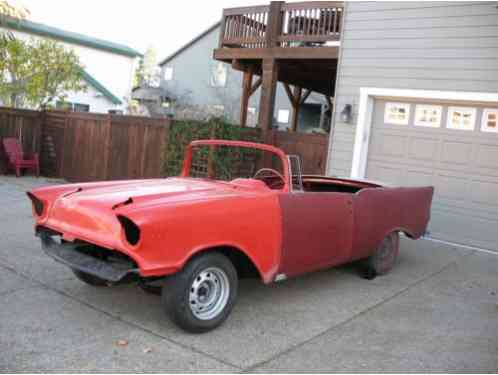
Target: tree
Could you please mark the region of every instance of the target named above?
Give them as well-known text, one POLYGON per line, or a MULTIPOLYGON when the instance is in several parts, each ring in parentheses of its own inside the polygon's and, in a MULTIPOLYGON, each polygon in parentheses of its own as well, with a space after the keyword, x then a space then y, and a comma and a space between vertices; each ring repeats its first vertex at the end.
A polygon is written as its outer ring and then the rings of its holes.
MULTIPOLYGON (((14 5, 10 3, 6 0, 0 0, 0 27, 4 27, 9 19, 14 19, 18 21, 18 22, 26 17, 30 13, 27 9, 23 7, 18 5, 14 5)), ((12 33, 8 31, 4 32, 0 31, 0 40, 8 39, 13 37, 12 33)))
POLYGON ((11 18, 22 19, 26 17, 29 13, 27 9, 22 7, 18 5, 14 5, 6 0, 0 0, 0 26, 3 26, 7 18, 11 18))
POLYGON ((67 49, 61 44, 52 40, 45 39, 25 41, 14 38, 3 38, 0 42, 0 96, 9 106, 16 107, 30 106, 36 108, 44 108, 55 100, 64 100, 67 91, 84 91, 86 87, 82 79, 83 70, 78 57, 72 50, 67 49))
POLYGON ((134 76, 134 86, 155 87, 159 87, 159 79, 160 77, 159 68, 157 65, 157 53, 153 47, 149 47, 146 51, 144 55, 140 60, 134 76))

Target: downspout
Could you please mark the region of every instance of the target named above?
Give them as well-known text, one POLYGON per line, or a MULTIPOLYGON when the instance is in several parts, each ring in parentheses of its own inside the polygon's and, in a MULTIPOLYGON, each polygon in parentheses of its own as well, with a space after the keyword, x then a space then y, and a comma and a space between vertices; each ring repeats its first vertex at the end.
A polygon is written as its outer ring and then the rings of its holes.
POLYGON ((329 175, 329 170, 331 166, 331 156, 334 140, 336 118, 337 108, 336 103, 337 105, 337 90, 339 86, 339 82, 340 74, 342 63, 342 55, 344 36, 344 26, 346 22, 346 18, 347 12, 348 2, 344 2, 341 29, 340 34, 340 38, 339 53, 336 74, 333 105, 333 110, 331 118, 331 125, 329 137, 329 142, 327 155, 326 160, 325 175, 329 175))

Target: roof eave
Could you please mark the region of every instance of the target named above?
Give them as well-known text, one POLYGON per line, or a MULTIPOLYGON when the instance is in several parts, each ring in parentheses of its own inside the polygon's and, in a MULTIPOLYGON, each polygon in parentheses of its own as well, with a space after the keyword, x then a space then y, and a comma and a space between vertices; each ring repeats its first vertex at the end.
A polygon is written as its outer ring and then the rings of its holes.
POLYGON ((173 53, 165 58, 157 65, 162 66, 164 65, 170 61, 175 57, 194 44, 208 34, 218 27, 219 27, 221 23, 222 22, 218 21, 203 32, 184 45, 173 53))

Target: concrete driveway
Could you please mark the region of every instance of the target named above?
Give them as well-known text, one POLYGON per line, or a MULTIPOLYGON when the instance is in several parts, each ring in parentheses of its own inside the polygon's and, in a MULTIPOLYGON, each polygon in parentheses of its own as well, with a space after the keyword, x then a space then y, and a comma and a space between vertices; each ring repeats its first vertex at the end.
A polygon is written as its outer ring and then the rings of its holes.
POLYGON ((213 332, 201 335, 186 334, 170 323, 162 313, 158 296, 146 294, 135 286, 95 289, 76 280, 68 269, 54 262, 42 253, 38 240, 33 237, 30 205, 23 192, 31 187, 54 182, 43 179, 0 177, 0 372, 15 371, 198 372, 287 372, 474 371, 498 371, 498 256, 449 247, 423 240, 416 242, 403 239, 399 263, 391 274, 369 281, 359 278, 353 267, 342 267, 267 286, 253 280, 241 282, 239 300, 230 318, 222 327, 213 332))

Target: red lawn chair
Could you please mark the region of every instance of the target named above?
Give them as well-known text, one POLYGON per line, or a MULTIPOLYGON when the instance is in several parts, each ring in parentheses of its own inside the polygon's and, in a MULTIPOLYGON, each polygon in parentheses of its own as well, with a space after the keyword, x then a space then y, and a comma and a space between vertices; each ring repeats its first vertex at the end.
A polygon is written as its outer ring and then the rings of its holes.
POLYGON ((32 169, 36 172, 36 176, 39 177, 39 162, 38 153, 33 153, 29 154, 23 153, 22 148, 17 138, 3 138, 3 144, 5 152, 6 152, 8 161, 7 166, 15 170, 17 178, 21 175, 21 168, 32 169))

